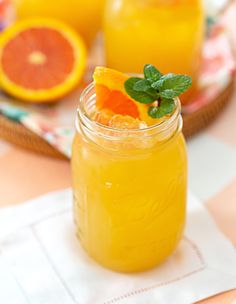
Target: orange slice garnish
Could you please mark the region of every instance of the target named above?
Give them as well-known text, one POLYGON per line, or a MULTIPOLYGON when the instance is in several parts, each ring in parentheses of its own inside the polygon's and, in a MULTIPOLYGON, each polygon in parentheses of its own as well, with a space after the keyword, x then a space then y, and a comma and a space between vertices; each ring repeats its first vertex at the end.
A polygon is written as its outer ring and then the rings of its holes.
POLYGON ((149 125, 155 124, 157 121, 151 118, 148 114, 148 106, 144 104, 138 102, 133 99, 126 93, 124 85, 129 76, 115 70, 104 67, 96 67, 94 74, 94 78, 96 94, 96 105, 99 111, 104 110, 108 110, 115 114, 133 117, 131 118, 137 119, 144 122, 149 125))

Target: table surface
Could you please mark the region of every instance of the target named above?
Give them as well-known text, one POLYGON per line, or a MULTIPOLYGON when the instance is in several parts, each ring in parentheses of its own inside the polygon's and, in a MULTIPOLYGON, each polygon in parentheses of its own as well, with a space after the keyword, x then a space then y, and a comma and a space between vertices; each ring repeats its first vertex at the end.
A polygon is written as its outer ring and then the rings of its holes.
MULTIPOLYGON (((189 162, 189 171, 190 187, 194 194, 200 198, 215 219, 219 227, 232 242, 236 247, 236 87, 230 103, 215 122, 203 132, 192 139, 188 142, 189 162)), ((65 188, 70 187, 71 183, 70 170, 70 164, 66 161, 57 160, 34 154, 11 145, 0 140, 0 207, 19 204, 48 192, 65 188)), ((205 304, 236 304, 236 290, 201 301, 200 303, 205 304)), ((224 21, 234 42, 234 46, 236 49, 236 34, 234 28, 236 13, 236 3, 225 14, 224 21)))

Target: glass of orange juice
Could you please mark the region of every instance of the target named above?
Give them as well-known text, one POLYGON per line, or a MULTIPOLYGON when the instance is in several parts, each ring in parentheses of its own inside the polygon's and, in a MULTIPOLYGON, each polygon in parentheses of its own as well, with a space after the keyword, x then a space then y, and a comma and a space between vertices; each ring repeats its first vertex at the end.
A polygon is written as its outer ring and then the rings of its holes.
POLYGON ((196 89, 199 72, 201 65, 201 54, 204 38, 204 14, 202 0, 108 0, 105 11, 104 27, 105 35, 105 51, 107 66, 124 72, 133 73, 138 73, 141 69, 143 65, 147 62, 159 67, 165 73, 171 72, 190 75, 193 80, 193 85, 191 90, 180 99, 183 103, 188 102, 188 98, 196 89))
POLYGON ((16 14, 18 19, 22 19, 34 17, 42 17, 55 18, 65 22, 74 27, 82 36, 87 44, 90 46, 97 32, 100 30, 104 5, 105 0, 62 0, 58 1, 38 0, 12 0, 13 3, 16 9, 16 14))
POLYGON ((133 272, 144 271, 156 266, 168 257, 176 248, 183 234, 186 212, 187 162, 185 143, 182 133, 182 120, 180 112, 181 105, 179 99, 175 99, 175 111, 163 121, 154 125, 134 130, 114 128, 100 124, 92 119, 95 110, 96 95, 93 83, 83 91, 79 105, 76 126, 77 130, 73 145, 72 165, 75 221, 77 234, 85 250, 98 262, 106 267, 119 272, 133 272))

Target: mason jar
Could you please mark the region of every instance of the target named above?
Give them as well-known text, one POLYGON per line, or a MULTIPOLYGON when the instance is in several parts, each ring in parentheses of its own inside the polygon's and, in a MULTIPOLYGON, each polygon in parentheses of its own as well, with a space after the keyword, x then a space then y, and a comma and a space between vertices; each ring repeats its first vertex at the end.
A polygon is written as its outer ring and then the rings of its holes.
POLYGON ((173 253, 182 237, 185 224, 186 210, 187 168, 187 162, 185 142, 182 132, 181 108, 179 99, 175 99, 176 107, 174 112, 161 123, 143 129, 133 130, 126 130, 116 129, 102 125, 92 120, 93 113, 96 111, 95 106, 96 97, 94 85, 90 84, 82 94, 78 109, 76 120, 76 133, 73 144, 72 167, 74 203, 74 214, 76 225, 76 233, 82 245, 89 255, 103 266, 119 272, 135 272, 147 270, 156 266, 173 253))
POLYGON ((52 1, 44 0, 11 0, 11 1, 15 8, 17 17, 18 20, 24 19, 40 17, 41 18, 52 18, 60 20, 72 26, 83 38, 88 46, 91 46, 95 37, 97 32, 101 30, 103 13, 105 0, 57 0, 59 1, 51 0, 52 1))
POLYGON ((144 64, 149 63, 157 67, 164 74, 171 72, 179 74, 185 74, 191 76, 193 80, 193 86, 181 99, 182 103, 186 103, 190 101, 192 96, 197 89, 197 85, 202 59, 202 51, 205 33, 205 20, 202 0, 107 0, 104 19, 105 47, 105 55, 107 66, 114 69, 127 73, 140 73, 144 64))

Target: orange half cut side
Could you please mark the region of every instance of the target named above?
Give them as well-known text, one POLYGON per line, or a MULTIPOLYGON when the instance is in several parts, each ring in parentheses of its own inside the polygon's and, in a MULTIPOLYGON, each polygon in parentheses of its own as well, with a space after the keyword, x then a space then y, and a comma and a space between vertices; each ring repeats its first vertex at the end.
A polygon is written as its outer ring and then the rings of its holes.
POLYGON ((1 34, 0 43, 1 48, 0 59, 0 82, 3 89, 11 95, 24 100, 34 102, 43 102, 54 101, 62 97, 68 93, 79 84, 85 68, 86 58, 86 50, 83 41, 74 30, 61 22, 49 19, 29 19, 15 24, 1 34))

